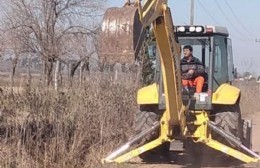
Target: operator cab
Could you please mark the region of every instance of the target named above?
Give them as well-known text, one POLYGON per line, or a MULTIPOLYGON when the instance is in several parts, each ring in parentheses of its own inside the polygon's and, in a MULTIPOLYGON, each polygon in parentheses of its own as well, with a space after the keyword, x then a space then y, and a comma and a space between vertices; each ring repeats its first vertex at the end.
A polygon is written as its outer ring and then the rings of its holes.
POLYGON ((228 32, 225 27, 213 26, 176 26, 175 30, 179 43, 182 47, 186 45, 191 45, 193 48, 193 55, 198 58, 199 58, 203 65, 208 78, 205 80, 202 92, 198 94, 194 94, 194 88, 190 87, 188 94, 183 92, 183 101, 187 103, 190 97, 192 98, 191 105, 190 104, 191 109, 201 109, 208 110, 212 109, 212 102, 211 104, 212 97, 212 93, 214 93, 221 84, 226 83, 230 83, 233 79, 233 65, 232 50, 231 41, 228 37, 228 32))

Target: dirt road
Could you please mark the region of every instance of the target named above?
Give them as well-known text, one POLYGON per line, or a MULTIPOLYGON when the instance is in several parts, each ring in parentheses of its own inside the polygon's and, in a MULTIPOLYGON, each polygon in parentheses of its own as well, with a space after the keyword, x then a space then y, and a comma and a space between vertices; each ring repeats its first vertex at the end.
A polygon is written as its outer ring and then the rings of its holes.
MULTIPOLYGON (((138 160, 133 160, 135 161, 131 163, 129 167, 142 168, 193 168, 202 167, 213 168, 220 167, 218 168, 224 167, 228 168, 229 167, 236 167, 255 168, 260 168, 260 163, 256 164, 257 163, 251 164, 241 165, 241 163, 234 162, 230 162, 230 160, 221 160, 221 161, 217 159, 213 156, 205 156, 205 158, 202 163, 197 163, 195 166, 193 161, 191 164, 191 160, 181 152, 171 152, 171 154, 170 158, 163 160, 157 160, 156 162, 152 163, 143 163, 138 160), (210 157, 212 158, 207 158, 210 157)), ((253 119, 253 150, 259 152, 260 152, 260 112, 257 114, 255 114, 251 116, 246 117, 246 118, 251 119, 253 119)))

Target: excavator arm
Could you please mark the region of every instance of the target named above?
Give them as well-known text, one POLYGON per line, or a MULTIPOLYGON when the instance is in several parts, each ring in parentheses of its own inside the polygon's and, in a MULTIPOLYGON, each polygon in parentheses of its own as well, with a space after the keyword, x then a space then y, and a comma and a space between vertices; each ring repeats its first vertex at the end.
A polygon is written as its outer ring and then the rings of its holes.
MULTIPOLYGON (((176 40, 171 14, 170 10, 167 5, 167 0, 147 0, 142 7, 141 1, 137 0, 135 5, 138 5, 139 16, 144 28, 145 27, 152 24, 152 26, 155 36, 157 45, 159 49, 160 55, 161 67, 163 79, 165 100, 166 109, 159 123, 149 130, 156 129, 161 129, 159 137, 155 140, 123 155, 122 155, 136 140, 133 140, 122 146, 117 150, 104 159, 103 158, 103 162, 123 162, 146 151, 150 150, 160 145, 165 142, 169 141, 173 141, 173 129, 175 126, 180 127, 184 135, 185 129, 185 114, 184 116, 185 107, 182 103, 181 85, 181 81, 179 68, 180 62, 180 47, 176 40)), ((136 141, 140 138, 141 138, 148 134, 144 131, 141 135, 138 135, 136 141)))
MULTIPOLYGON (((164 122, 169 129, 175 126, 179 126, 181 123, 181 119, 185 119, 184 114, 185 109, 182 103, 181 85, 180 68, 180 47, 176 40, 170 9, 167 5, 167 0, 147 0, 142 8, 141 2, 137 0, 140 18, 144 27, 152 24, 152 27, 155 35, 157 46, 159 50, 160 55, 161 67, 163 79, 166 110, 165 111, 164 122)), ((168 138, 172 136, 172 130, 168 129, 167 134, 168 138)))

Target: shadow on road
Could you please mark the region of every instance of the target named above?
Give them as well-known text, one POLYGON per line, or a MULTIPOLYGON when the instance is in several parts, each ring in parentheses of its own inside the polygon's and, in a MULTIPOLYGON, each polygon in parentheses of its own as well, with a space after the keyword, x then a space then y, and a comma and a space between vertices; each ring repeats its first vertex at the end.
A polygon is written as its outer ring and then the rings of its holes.
POLYGON ((194 168, 213 167, 211 168, 218 167, 231 167, 244 168, 243 163, 241 163, 241 162, 226 156, 226 157, 219 157, 209 154, 204 153, 197 156, 192 157, 182 152, 172 152, 174 151, 170 152, 168 156, 161 157, 159 156, 154 156, 153 158, 149 158, 149 160, 144 160, 140 163, 133 163, 133 162, 130 164, 155 165, 160 168, 160 165, 166 164, 171 165, 171 164, 181 168, 194 168))

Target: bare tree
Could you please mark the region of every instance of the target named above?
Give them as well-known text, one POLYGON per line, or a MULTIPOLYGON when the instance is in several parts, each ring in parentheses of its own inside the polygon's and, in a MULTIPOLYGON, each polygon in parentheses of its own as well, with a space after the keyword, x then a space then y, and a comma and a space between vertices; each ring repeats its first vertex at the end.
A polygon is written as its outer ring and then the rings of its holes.
POLYGON ((16 71, 16 67, 18 63, 19 57, 23 54, 27 52, 28 52, 28 50, 24 44, 25 43, 23 42, 28 40, 23 38, 26 37, 26 33, 28 33, 21 30, 17 31, 13 30, 9 30, 5 32, 2 32, 2 50, 6 51, 4 52, 9 52, 11 56, 12 66, 11 75, 10 73, 11 85, 13 88, 14 84, 14 76, 16 71))
POLYGON ((0 0, 4 13, 3 23, 7 26, 7 30, 26 32, 22 34, 23 38, 19 38, 16 40, 20 40, 20 44, 28 50, 26 51, 39 55, 44 61, 44 73, 46 77, 46 81, 47 85, 50 85, 53 77, 54 62, 61 59, 64 56, 74 52, 72 47, 68 47, 68 38, 72 35, 78 35, 78 34, 95 36, 98 25, 92 23, 97 23, 97 19, 101 20, 100 17, 105 0, 49 0, 16 0, 8 1, 0 0))
POLYGON ((72 66, 69 76, 71 84, 72 84, 73 79, 75 72, 78 67, 80 68, 80 75, 79 77, 80 81, 80 85, 82 82, 83 74, 84 70, 89 70, 89 60, 92 55, 97 51, 97 45, 96 43, 97 41, 95 36, 82 34, 76 34, 71 36, 70 41, 71 45, 70 46, 74 48, 74 50, 73 54, 78 55, 80 59, 72 66))

